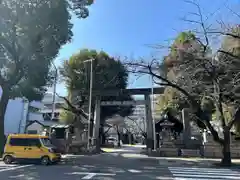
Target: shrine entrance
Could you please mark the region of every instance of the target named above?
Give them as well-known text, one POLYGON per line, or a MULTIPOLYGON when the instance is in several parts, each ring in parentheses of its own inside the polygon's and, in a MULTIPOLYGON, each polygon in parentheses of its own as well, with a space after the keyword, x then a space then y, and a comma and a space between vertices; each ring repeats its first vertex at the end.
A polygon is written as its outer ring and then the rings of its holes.
POLYGON ((140 103, 145 105, 145 113, 146 125, 147 137, 146 144, 148 149, 153 149, 154 147, 154 143, 153 136, 154 138, 153 129, 153 122, 151 104, 151 100, 150 95, 155 94, 161 94, 164 92, 164 88, 160 87, 156 88, 150 88, 130 89, 110 90, 98 91, 94 91, 92 92, 94 97, 96 97, 95 102, 94 122, 93 133, 93 138, 96 142, 93 144, 99 144, 100 142, 99 138, 100 120, 100 113, 101 106, 117 106, 115 105, 121 106, 132 105, 136 105, 140 103), (101 101, 101 97, 108 96, 120 96, 121 94, 136 95, 144 95, 144 100, 140 101, 101 101))

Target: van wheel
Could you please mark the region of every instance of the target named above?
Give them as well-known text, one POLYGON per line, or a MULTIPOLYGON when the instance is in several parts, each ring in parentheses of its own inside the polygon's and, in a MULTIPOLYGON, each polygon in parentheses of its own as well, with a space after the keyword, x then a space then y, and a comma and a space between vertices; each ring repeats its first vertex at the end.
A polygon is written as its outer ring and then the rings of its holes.
POLYGON ((13 157, 9 155, 6 155, 3 160, 5 164, 11 164, 13 161, 13 157))
POLYGON ((46 166, 50 164, 50 160, 48 156, 45 156, 41 158, 41 164, 46 166))

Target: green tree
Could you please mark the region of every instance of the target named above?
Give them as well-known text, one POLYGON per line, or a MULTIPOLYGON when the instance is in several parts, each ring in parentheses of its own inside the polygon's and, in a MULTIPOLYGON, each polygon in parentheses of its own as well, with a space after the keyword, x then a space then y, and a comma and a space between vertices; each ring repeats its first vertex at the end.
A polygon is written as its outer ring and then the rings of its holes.
POLYGON ((78 18, 87 18, 89 15, 89 11, 88 7, 94 3, 94 0, 69 0, 69 5, 71 10, 76 14, 78 18))
POLYGON ((160 73, 156 73, 154 65, 158 64, 155 59, 149 64, 144 64, 144 62, 138 63, 134 63, 131 68, 135 68, 135 71, 142 72, 142 70, 136 70, 137 67, 148 69, 147 73, 151 74, 155 78, 159 80, 156 84, 174 88, 186 97, 193 114, 196 116, 197 123, 200 127, 209 129, 215 141, 219 143, 223 147, 222 151, 223 153, 222 164, 227 166, 231 165, 230 136, 230 131, 234 124, 239 123, 240 117, 240 112, 239 99, 240 101, 239 91, 240 83, 238 74, 240 65, 239 63, 240 58, 239 47, 240 42, 239 25, 228 32, 220 32, 220 34, 224 34, 225 38, 222 47, 218 50, 216 54, 210 54, 210 39, 205 32, 205 43, 199 38, 197 42, 193 45, 182 48, 177 46, 176 48, 177 56, 173 58, 172 63, 170 63, 171 67, 176 75, 174 80, 168 78, 160 73), (214 105, 214 108, 220 113, 218 118, 221 123, 221 126, 223 130, 223 139, 214 128, 210 121, 211 121, 210 112, 206 105, 210 105, 214 105), (232 107, 234 111, 233 115, 228 121, 224 114, 224 104, 228 107, 232 107), (226 49, 224 45, 230 38, 232 42, 228 44, 226 49), (202 103, 202 99, 205 99, 206 104, 202 103))
MULTIPOLYGON (((77 95, 82 100, 81 105, 81 112, 79 115, 79 111, 73 111, 74 107, 69 109, 71 111, 78 115, 76 116, 82 115, 87 118, 87 113, 83 114, 88 108, 89 89, 90 71, 90 63, 85 61, 93 58, 93 91, 103 91, 107 89, 116 90, 122 89, 126 89, 128 80, 128 74, 125 68, 120 61, 110 56, 103 51, 99 52, 93 50, 83 49, 76 54, 72 56, 69 60, 64 61, 62 68, 60 70, 64 81, 67 87, 69 95, 68 98, 69 102, 73 105, 79 104, 78 100, 74 104, 74 98, 75 100, 77 95)), ((101 106, 101 126, 103 126, 106 119, 111 117, 117 114, 123 117, 127 116, 132 113, 132 106, 101 106)), ((132 100, 132 97, 128 95, 117 96, 108 96, 100 98, 102 101, 123 100, 132 100)), ((94 102, 95 96, 93 96, 92 110, 94 110, 94 102)))
MULTIPOLYGON (((0 14, 1 18, 0 25, 0 57, 1 61, 0 66, 0 82, 3 92, 1 96, 0 107, 0 153, 2 152, 4 139, 4 117, 9 98, 20 97, 26 97, 29 101, 34 100, 40 100, 46 91, 46 87, 52 81, 52 74, 49 72, 52 60, 56 57, 61 46, 71 40, 72 34, 71 30, 72 26, 70 22, 69 3, 65 0, 37 0, 33 1, 27 0, 2 0, 0 3, 0 14)), ((84 0, 79 0, 71 4, 73 5, 84 0)), ((82 9, 76 7, 74 11, 81 10, 82 9)))
MULTIPOLYGON (((162 76, 174 82, 179 81, 179 77, 183 73, 182 69, 179 69, 179 65, 184 64, 184 60, 183 56, 186 56, 186 54, 191 54, 196 55, 201 52, 203 48, 196 37, 190 30, 186 32, 181 32, 175 39, 171 46, 170 51, 168 55, 164 57, 160 70, 162 74, 162 76)), ((189 105, 185 96, 175 88, 171 87, 166 87, 163 94, 159 96, 159 102, 157 108, 162 111, 166 109, 171 109, 171 112, 176 115, 181 113, 179 112, 184 108, 189 108, 189 105)), ((214 107, 210 107, 211 103, 210 101, 200 94, 192 88, 191 91, 193 97, 201 101, 203 108, 209 107, 212 111, 214 107)), ((204 124, 199 124, 200 128, 205 128, 204 124)), ((184 81, 180 81, 182 83, 187 83, 184 81)))

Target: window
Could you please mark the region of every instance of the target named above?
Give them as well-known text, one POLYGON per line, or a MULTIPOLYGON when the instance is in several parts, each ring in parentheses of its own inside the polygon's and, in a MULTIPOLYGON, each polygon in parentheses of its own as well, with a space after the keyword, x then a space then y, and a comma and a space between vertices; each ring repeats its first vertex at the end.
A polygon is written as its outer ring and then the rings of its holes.
POLYGON ((65 134, 66 128, 54 128, 56 133, 55 136, 56 139, 64 139, 65 138, 65 134))
POLYGON ((41 144, 39 139, 37 138, 11 138, 10 141, 10 145, 13 146, 40 146, 41 144))
POLYGON ((52 146, 52 144, 49 138, 41 138, 41 140, 44 146, 52 146))
POLYGON ((39 138, 30 138, 26 141, 28 141, 28 146, 41 146, 41 143, 39 138))
POLYGON ((10 141, 10 145, 13 146, 28 146, 28 140, 23 138, 11 138, 10 141))
POLYGON ((28 132, 26 133, 31 134, 38 134, 38 131, 36 130, 28 130, 28 132))
POLYGON ((40 109, 32 106, 29 106, 28 111, 31 112, 40 112, 40 109))

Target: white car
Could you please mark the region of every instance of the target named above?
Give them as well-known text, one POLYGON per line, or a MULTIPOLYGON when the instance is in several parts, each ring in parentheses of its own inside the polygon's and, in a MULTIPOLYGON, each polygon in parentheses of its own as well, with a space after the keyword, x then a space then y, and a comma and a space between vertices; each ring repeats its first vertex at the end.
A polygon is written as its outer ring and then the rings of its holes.
POLYGON ((115 148, 118 144, 118 142, 117 138, 113 137, 108 137, 107 140, 108 144, 113 145, 115 148))

